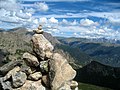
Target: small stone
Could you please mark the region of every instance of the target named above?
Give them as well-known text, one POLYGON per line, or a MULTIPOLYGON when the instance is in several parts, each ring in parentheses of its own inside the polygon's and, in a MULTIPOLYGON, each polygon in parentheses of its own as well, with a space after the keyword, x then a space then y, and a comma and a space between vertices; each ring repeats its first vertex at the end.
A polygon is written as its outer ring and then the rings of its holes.
POLYGON ((42 25, 39 25, 38 30, 42 30, 42 25))
POLYGON ((20 71, 18 72, 17 72, 12 75, 12 81, 13 87, 17 88, 23 85, 25 82, 27 78, 26 74, 20 71))
POLYGON ((34 73, 29 75, 28 78, 29 79, 34 81, 35 80, 36 81, 40 79, 41 77, 42 79, 42 73, 40 72, 36 72, 34 73))
POLYGON ((78 83, 75 81, 71 81, 70 84, 71 89, 74 90, 78 87, 78 83))
POLYGON ((37 67, 39 64, 39 62, 37 58, 29 53, 27 53, 27 52, 23 54, 23 58, 28 66, 30 66, 37 67))
POLYGON ((41 61, 40 64, 40 69, 42 73, 48 73, 48 61, 41 61))

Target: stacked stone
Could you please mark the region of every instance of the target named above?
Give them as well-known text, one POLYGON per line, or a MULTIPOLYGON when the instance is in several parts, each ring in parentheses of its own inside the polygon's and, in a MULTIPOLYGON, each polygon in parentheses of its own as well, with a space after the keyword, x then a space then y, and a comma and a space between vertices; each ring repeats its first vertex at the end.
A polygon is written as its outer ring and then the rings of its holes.
POLYGON ((22 61, 14 61, 7 64, 0 68, 0 71, 3 75, 4 76, 0 78, 1 85, 3 90, 41 90, 78 90, 78 84, 75 80, 74 82, 73 80, 76 75, 76 71, 71 67, 66 59, 61 54, 53 52, 54 48, 52 44, 43 36, 43 32, 41 24, 38 28, 39 29, 34 30, 35 33, 32 38, 32 44, 33 52, 32 54, 27 52, 23 54, 24 65, 22 61))

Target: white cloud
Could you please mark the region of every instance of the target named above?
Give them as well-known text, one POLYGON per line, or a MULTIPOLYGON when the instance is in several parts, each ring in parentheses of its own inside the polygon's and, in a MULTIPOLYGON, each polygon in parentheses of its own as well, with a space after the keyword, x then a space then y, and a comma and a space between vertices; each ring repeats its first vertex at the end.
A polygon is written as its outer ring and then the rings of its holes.
POLYGON ((115 18, 117 17, 109 17, 108 20, 112 23, 116 23, 114 24, 119 23, 120 25, 120 17, 115 18))
POLYGON ((16 16, 23 19, 29 19, 31 15, 30 13, 24 13, 21 11, 22 12, 18 12, 17 11, 16 16))
POLYGON ((69 22, 65 19, 63 19, 61 23, 67 25, 68 23, 69 22))
POLYGON ((80 25, 84 26, 88 26, 95 25, 97 23, 89 19, 81 19, 80 21, 80 25))
POLYGON ((0 8, 2 8, 6 10, 15 11, 16 11, 20 9, 20 6, 17 2, 17 0, 0 0, 0 8))
POLYGON ((58 22, 58 20, 53 17, 51 17, 48 21, 50 22, 48 23, 57 24, 58 22))
POLYGON ((45 3, 40 2, 40 4, 38 1, 36 4, 35 2, 35 7, 40 11, 47 11, 49 9, 48 5, 44 2, 45 3))
POLYGON ((39 21, 40 21, 41 24, 43 24, 47 23, 47 18, 43 17, 41 17, 39 21))

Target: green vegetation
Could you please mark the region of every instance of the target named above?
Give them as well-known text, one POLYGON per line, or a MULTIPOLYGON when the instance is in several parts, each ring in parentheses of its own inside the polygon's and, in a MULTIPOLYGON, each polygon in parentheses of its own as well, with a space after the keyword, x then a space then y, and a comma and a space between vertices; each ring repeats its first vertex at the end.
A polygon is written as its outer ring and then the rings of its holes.
POLYGON ((108 88, 107 88, 94 85, 82 83, 79 83, 79 87, 78 85, 79 90, 113 90, 108 88))

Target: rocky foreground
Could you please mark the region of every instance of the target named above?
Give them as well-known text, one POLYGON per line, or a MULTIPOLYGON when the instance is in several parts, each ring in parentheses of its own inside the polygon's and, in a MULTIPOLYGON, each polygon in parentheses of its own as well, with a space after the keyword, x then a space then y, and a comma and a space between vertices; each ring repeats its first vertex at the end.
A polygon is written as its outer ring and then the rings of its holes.
POLYGON ((73 81, 76 75, 76 71, 70 66, 66 58, 61 55, 61 54, 54 52, 54 47, 43 35, 43 31, 41 27, 41 26, 36 30, 34 30, 35 34, 33 36, 31 41, 32 43, 32 48, 33 52, 31 53, 26 52, 26 53, 23 54, 23 59, 21 60, 15 60, 8 63, 0 67, 0 76, 1 74, 0 83, 1 85, 0 90, 78 90, 78 83, 75 81, 73 81))

